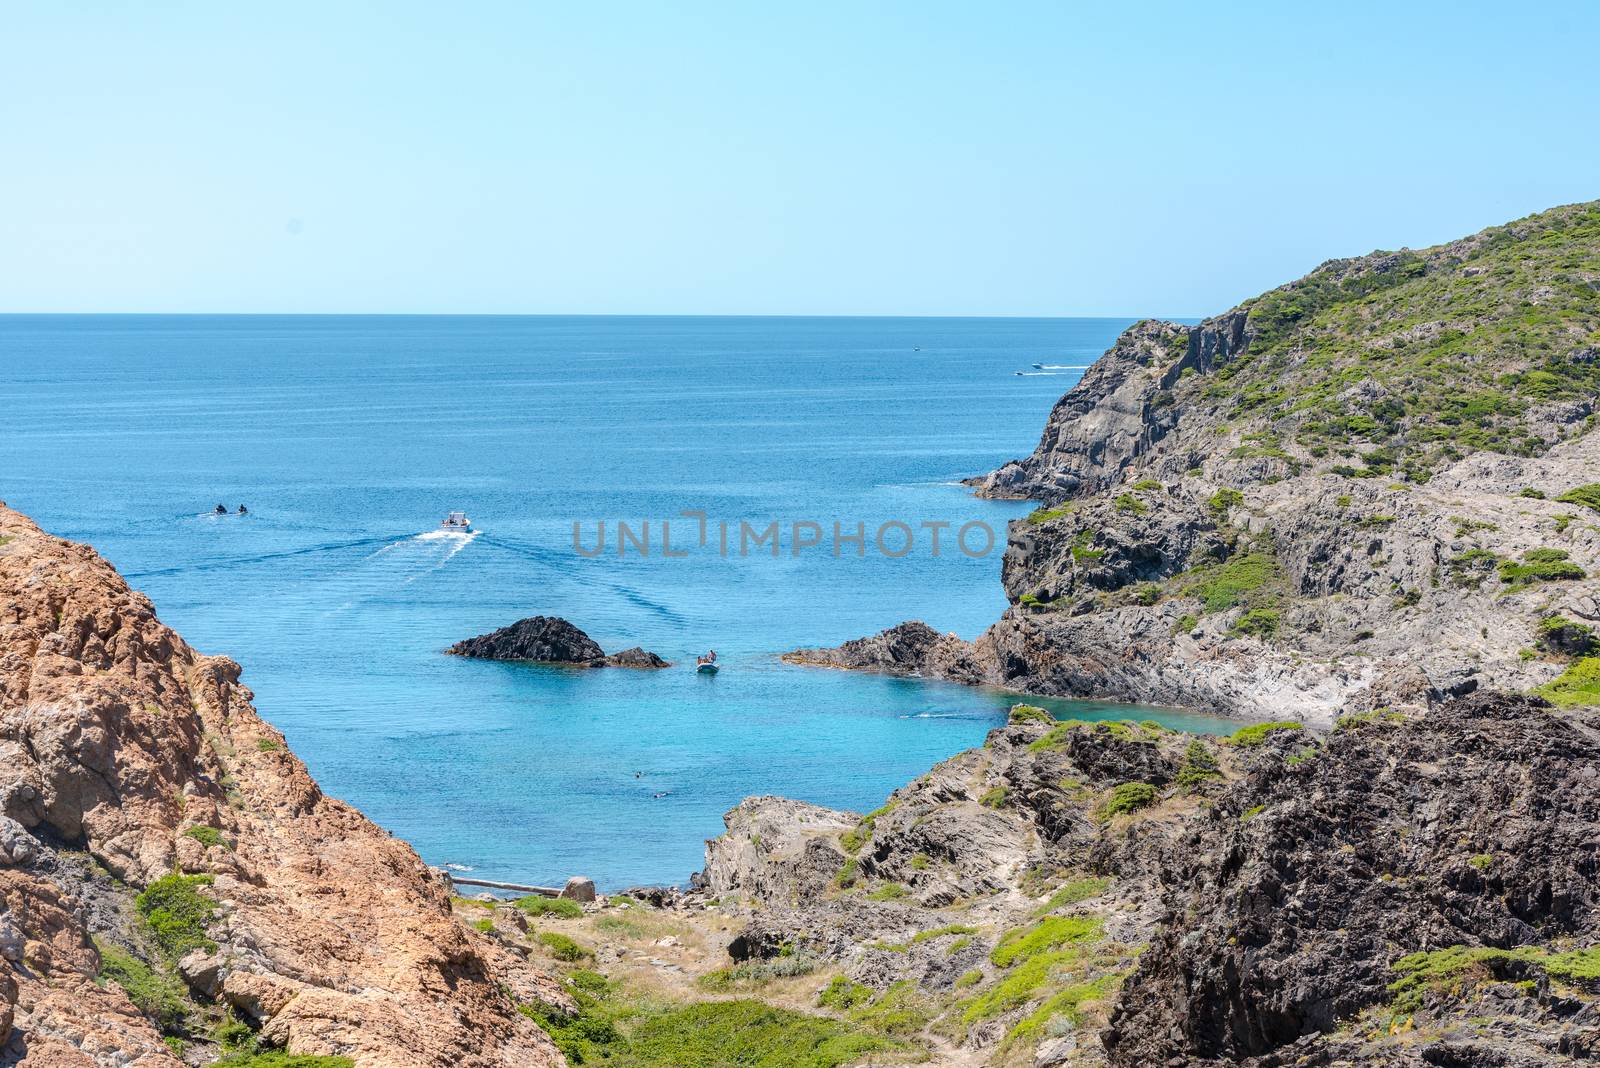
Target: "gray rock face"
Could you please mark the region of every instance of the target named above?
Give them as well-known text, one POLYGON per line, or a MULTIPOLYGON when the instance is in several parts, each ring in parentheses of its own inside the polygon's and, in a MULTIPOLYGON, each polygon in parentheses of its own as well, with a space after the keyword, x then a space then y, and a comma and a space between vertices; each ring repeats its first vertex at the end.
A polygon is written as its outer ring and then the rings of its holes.
POLYGON ((973 643, 913 622, 836 648, 790 653, 795 662, 1003 686, 1023 692, 1182 706, 1219 714, 1329 726, 1339 712, 1394 704, 1422 708, 1477 689, 1529 690, 1551 680, 1566 667, 1562 656, 1527 657, 1532 648, 1562 654, 1560 634, 1544 638, 1541 623, 1553 614, 1596 630, 1600 615, 1600 516, 1554 498, 1600 476, 1600 434, 1562 443, 1540 458, 1471 457, 1420 486, 1307 475, 1238 490, 1238 505, 1217 507, 1217 483, 1182 473, 1174 485, 1076 501, 1058 516, 1012 523, 1001 577, 1013 607, 973 643), (1206 585, 1217 567, 1252 559, 1270 562, 1271 574, 1262 590, 1233 605, 1217 606, 1206 585), (1504 582, 1497 567, 1540 549, 1564 551, 1585 578, 1517 585, 1504 582), (1276 633, 1249 633, 1239 627, 1254 600, 1272 608, 1276 633), (1501 491, 1513 483, 1541 490, 1545 500, 1501 491), (1503 472, 1484 489, 1474 488, 1485 467, 1503 472))
MULTIPOLYGON (((950 1006, 946 1025, 1018 972, 991 954, 1051 916, 1098 924, 1101 937, 1057 984, 1106 981, 1113 994, 1095 1011, 1054 1017, 1030 1044, 1035 1063, 1254 1066, 1355 1064, 1519 1068, 1592 1055, 1600 1046, 1600 991, 1587 981, 1558 990, 1536 955, 1596 945, 1600 925, 1600 720, 1522 697, 1482 692, 1408 715, 1380 711, 1323 736, 1300 729, 1275 730, 1253 745, 1201 742, 1213 771, 1186 781, 1195 739, 1139 724, 1057 724, 1021 713, 978 748, 942 762, 865 818, 776 798, 753 798, 726 816, 730 833, 708 843, 705 882, 719 898, 748 901, 747 921, 728 949, 737 961, 804 951, 831 961, 852 981, 882 992, 903 983, 950 1006), (1416 1028, 1389 1032, 1397 961, 1410 953, 1460 947, 1513 950, 1534 956, 1490 959, 1418 993, 1416 1028), (1149 805, 1129 815, 1107 814, 1105 802, 1130 781, 1155 787, 1149 805)), ((1005 1039, 1031 1005, 953 1030, 961 1049, 936 1064, 1028 1063, 1005 1039)))
POLYGON ((663 668, 671 665, 655 654, 636 646, 609 656, 581 629, 559 617, 534 616, 492 632, 459 642, 449 648, 450 654, 468 657, 501 660, 515 660, 586 667, 615 666, 638 668, 663 668))
MULTIPOLYGON (((1105 1041, 1115 1064, 1172 1064, 1170 1057, 1244 1059, 1325 1031, 1369 1006, 1392 1000, 1393 961, 1410 952, 1458 946, 1506 948, 1593 943, 1600 927, 1600 807, 1600 733, 1591 721, 1554 715, 1541 701, 1485 693, 1454 702, 1412 720, 1376 720, 1330 736, 1314 759, 1289 763, 1270 752, 1162 857, 1160 873, 1169 916, 1128 981, 1105 1041)), ((1547 999, 1521 997, 1526 1031, 1560 1033, 1562 1010, 1547 999)), ((1534 978, 1535 972, 1506 961, 1504 979, 1534 978)), ((1443 1009, 1458 996, 1444 983, 1432 996, 1443 1009)), ((1424 1063, 1510 1063, 1424 1058, 1424 1063)))

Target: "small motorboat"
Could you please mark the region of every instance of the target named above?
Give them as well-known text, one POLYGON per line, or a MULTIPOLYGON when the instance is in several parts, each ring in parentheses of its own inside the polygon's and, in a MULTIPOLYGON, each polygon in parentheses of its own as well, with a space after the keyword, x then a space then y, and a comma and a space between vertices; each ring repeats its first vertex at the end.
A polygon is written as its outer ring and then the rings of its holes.
POLYGON ((716 653, 713 649, 705 655, 696 657, 696 669, 698 673, 713 675, 719 670, 716 653))
POLYGON ((450 511, 442 522, 440 529, 448 531, 471 532, 471 523, 464 511, 450 511))

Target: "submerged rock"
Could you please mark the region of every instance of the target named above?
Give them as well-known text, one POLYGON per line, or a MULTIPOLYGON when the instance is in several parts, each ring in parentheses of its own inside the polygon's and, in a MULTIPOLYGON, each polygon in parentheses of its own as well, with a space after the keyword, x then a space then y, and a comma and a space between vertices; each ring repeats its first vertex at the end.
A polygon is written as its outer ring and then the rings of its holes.
POLYGON ((588 667, 616 666, 649 669, 669 667, 669 663, 657 655, 636 646, 608 656, 600 646, 577 626, 559 617, 533 616, 486 634, 458 642, 447 650, 451 655, 498 660, 514 660, 588 667))

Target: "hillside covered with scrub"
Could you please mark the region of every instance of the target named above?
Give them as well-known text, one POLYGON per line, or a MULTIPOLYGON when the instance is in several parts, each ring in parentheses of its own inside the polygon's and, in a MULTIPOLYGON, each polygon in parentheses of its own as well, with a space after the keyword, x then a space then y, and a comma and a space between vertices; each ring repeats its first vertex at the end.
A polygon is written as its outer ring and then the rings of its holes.
POLYGON ((1564 704, 1595 700, 1600 588, 1600 437, 1592 433, 1600 390, 1600 202, 1562 207, 1434 248, 1329 261, 1305 277, 1192 327, 1151 320, 1133 325, 1054 408, 1033 454, 972 481, 982 495, 1037 499, 1038 510, 1011 527, 1002 576, 1012 607, 974 643, 912 624, 843 646, 791 653, 797 661, 998 684, 1029 692, 1162 703, 1266 719, 1286 716, 1325 726, 1348 710, 1424 705, 1483 688, 1539 693, 1564 704))

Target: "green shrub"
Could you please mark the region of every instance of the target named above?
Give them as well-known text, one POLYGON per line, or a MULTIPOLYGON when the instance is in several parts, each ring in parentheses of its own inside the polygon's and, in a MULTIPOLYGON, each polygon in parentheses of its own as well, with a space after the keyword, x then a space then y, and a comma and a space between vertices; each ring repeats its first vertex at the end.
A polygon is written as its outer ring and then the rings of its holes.
POLYGON ((1153 804, 1157 796, 1157 789, 1149 783, 1134 782, 1121 784, 1113 789, 1109 798, 1101 808, 1102 816, 1109 817, 1122 814, 1130 814, 1153 804))
POLYGON ((629 1041, 629 1068, 673 1068, 692 1065, 703 1068, 835 1068, 859 1062, 871 1054, 896 1049, 895 1041, 864 1032, 854 1024, 773 1007, 754 1000, 699 1002, 652 1015, 638 1025, 629 1041))
POLYGON ((1186 634, 1192 632, 1199 623, 1199 618, 1193 614, 1185 614, 1177 620, 1173 627, 1173 634, 1186 634))
POLYGON ((1574 661, 1558 678, 1538 688, 1537 693, 1554 704, 1562 706, 1587 706, 1600 705, 1600 657, 1588 657, 1574 661))
POLYGON ((911 940, 912 945, 918 944, 943 937, 972 935, 977 933, 978 929, 972 926, 959 924, 950 924, 943 926, 918 932, 911 940))
POLYGON ((1524 487, 1517 495, 1522 498, 1540 499, 1542 500, 1546 498, 1546 494, 1542 491, 1531 487, 1524 487))
POLYGON ((1564 550, 1549 548, 1540 548, 1523 552, 1521 562, 1507 561, 1501 564, 1499 570, 1502 581, 1507 584, 1522 585, 1539 582, 1583 579, 1587 575, 1582 568, 1568 560, 1568 553, 1564 550))
POLYGON ((1240 729, 1230 736, 1230 742, 1241 747, 1252 747, 1264 743, 1268 735, 1274 732, 1284 730, 1302 730, 1304 725, 1296 721, 1272 721, 1247 726, 1240 729))
POLYGON ((1216 491, 1208 501, 1208 507, 1215 515, 1224 519, 1232 508, 1243 505, 1245 496, 1239 490, 1231 488, 1223 488, 1216 491))
POLYGON ((1005 805, 1008 797, 1008 788, 1004 786, 999 786, 989 790, 979 799, 981 804, 987 807, 998 809, 1005 805))
POLYGON ((201 825, 188 828, 184 833, 184 835, 197 841, 207 848, 225 844, 223 833, 219 828, 201 825))
POLYGON ((593 955, 591 951, 573 939, 561 933, 541 930, 536 936, 537 940, 546 947, 557 960, 573 963, 591 958, 593 955))
POLYGON ((552 898, 539 895, 530 895, 516 899, 513 903, 516 908, 531 917, 542 917, 546 916, 561 919, 573 919, 582 917, 584 913, 582 906, 575 901, 565 898, 552 898))
POLYGON ((1492 551, 1482 548, 1474 548, 1451 558, 1446 565, 1454 582, 1458 585, 1467 586, 1476 586, 1499 564, 1499 559, 1492 551))
POLYGON ((841 867, 835 878, 835 885, 842 889, 848 889, 854 886, 858 879, 859 861, 853 857, 848 857, 841 867))
POLYGON ((159 946, 168 957, 175 961, 195 949, 216 950, 216 945, 206 935, 205 930, 215 913, 217 901, 200 892, 199 888, 214 883, 211 875, 185 875, 173 873, 152 882, 136 899, 136 907, 146 920, 159 946))
POLYGON ((1074 538, 1071 550, 1072 557, 1075 564, 1085 564, 1102 560, 1105 551, 1091 548, 1095 535, 1093 531, 1081 530, 1074 538))
POLYGON ((873 988, 852 981, 843 975, 834 977, 829 984, 818 996, 818 1006, 845 1011, 870 1001, 874 993, 873 988))
POLYGON ((265 753, 278 751, 282 749, 282 745, 276 739, 268 737, 257 738, 256 747, 259 752, 265 753))
POLYGON ((811 974, 819 966, 820 958, 814 953, 785 946, 788 951, 775 957, 748 960, 729 967, 715 970, 700 977, 696 983, 703 988, 717 992, 726 992, 742 986, 758 985, 782 978, 789 978, 811 974))
POLYGON ((1591 483, 1571 489, 1556 498, 1557 502, 1578 504, 1600 513, 1600 483, 1591 483))
POLYGON ((1231 629, 1232 634, 1267 640, 1276 636, 1280 625, 1280 613, 1274 609, 1259 608, 1247 612, 1237 620, 1231 629))
POLYGON ((1085 1023, 1085 1015, 1080 1007, 1087 1003, 1106 1000, 1120 986, 1122 975, 1112 974, 1068 986, 1047 998, 1040 1006, 1017 1023, 1005 1037, 999 1049, 1003 1053, 1021 1043, 1031 1044, 1043 1036, 1049 1023, 1058 1016, 1064 1017, 1076 1027, 1085 1023))
POLYGON ((999 983, 967 1003, 961 1014, 962 1023, 969 1024, 1000 1015, 1027 1004, 1035 999, 1044 988, 1057 980, 1058 973, 1082 963, 1082 950, 1077 945, 1057 951, 1041 953, 1022 961, 1009 971, 999 983))
POLYGON ((1029 514, 1026 521, 1032 524, 1040 524, 1068 516, 1074 511, 1076 506, 1072 502, 1058 507, 1049 509, 1042 507, 1029 514))
POLYGON ((1008 725, 1014 725, 1027 722, 1041 722, 1047 724, 1052 724, 1056 723, 1055 717, 1044 708, 1025 704, 1018 704, 1011 707, 1008 717, 1008 725))
POLYGON ((1566 619, 1558 615, 1551 615, 1542 619, 1538 626, 1538 645, 1545 650, 1563 655, 1580 656, 1590 656, 1600 654, 1600 639, 1591 626, 1566 619))
POLYGON ((895 900, 908 896, 909 892, 903 885, 896 883, 888 883, 878 889, 866 895, 868 900, 881 902, 895 900))
POLYGON ((1190 741, 1185 750, 1184 758, 1176 781, 1182 787, 1191 788, 1205 781, 1222 777, 1216 758, 1209 746, 1196 737, 1190 741))
POLYGON ((1160 481, 1150 478, 1145 478, 1134 483, 1130 488, 1136 492, 1144 492, 1160 490, 1164 487, 1160 481))
POLYGON ((140 1011, 165 1032, 175 1030, 183 1024, 190 1007, 183 984, 165 971, 155 969, 116 943, 94 939, 101 961, 98 979, 116 983, 140 1011))
POLYGON ((1116 508, 1121 512, 1137 515, 1147 514, 1149 507, 1143 500, 1131 493, 1123 493, 1116 497, 1114 503, 1116 508))
POLYGON ((1093 898, 1104 892, 1111 885, 1112 880, 1108 878, 1080 878, 1067 883, 1055 891, 1044 905, 1035 911, 1036 916, 1045 915, 1059 908, 1093 898))
POLYGON ((1103 932, 1103 922, 1099 916, 1046 917, 1031 927, 1014 929, 1006 933, 991 952, 990 959, 996 966, 1007 967, 1063 945, 1092 943, 1100 939, 1103 932))
POLYGON ((1268 553, 1256 552, 1235 557, 1224 563, 1197 569, 1188 576, 1184 586, 1184 593, 1200 598, 1206 612, 1219 612, 1243 604, 1259 592, 1282 581, 1282 573, 1275 557, 1268 553))

